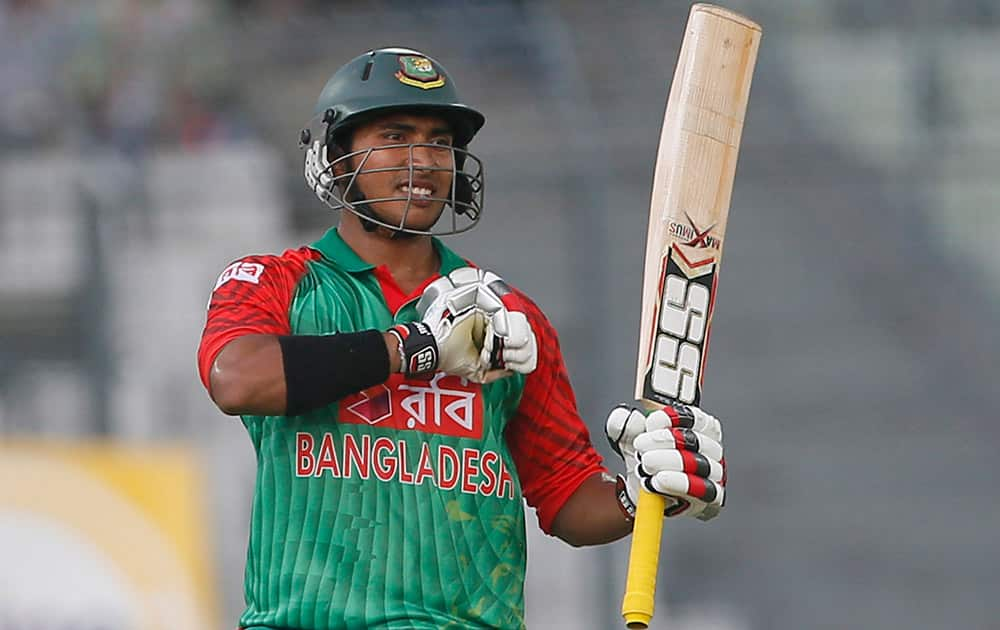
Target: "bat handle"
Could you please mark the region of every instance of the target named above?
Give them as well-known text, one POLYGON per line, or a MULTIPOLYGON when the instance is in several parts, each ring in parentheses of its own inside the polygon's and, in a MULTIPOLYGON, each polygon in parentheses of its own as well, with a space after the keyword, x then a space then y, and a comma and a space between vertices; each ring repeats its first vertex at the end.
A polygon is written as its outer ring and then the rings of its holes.
POLYGON ((663 523, 663 517, 666 501, 664 497, 651 493, 643 489, 640 493, 633 530, 625 591, 622 606, 622 615, 628 629, 644 629, 648 627, 654 612, 655 600, 655 589, 663 523))

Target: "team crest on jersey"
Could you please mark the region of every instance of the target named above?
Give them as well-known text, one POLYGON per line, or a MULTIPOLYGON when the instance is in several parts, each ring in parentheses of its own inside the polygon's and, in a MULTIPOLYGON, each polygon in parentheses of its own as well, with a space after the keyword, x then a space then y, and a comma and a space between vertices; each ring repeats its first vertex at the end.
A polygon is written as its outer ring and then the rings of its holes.
POLYGON ((237 261, 228 266, 220 275, 214 288, 213 291, 218 289, 230 280, 233 280, 258 284, 265 268, 262 264, 243 261, 237 261))
POLYGON ((434 67, 432 62, 425 57, 416 55, 399 55, 398 60, 401 68, 395 74, 396 78, 404 84, 423 89, 439 88, 445 84, 445 79, 434 67))
POLYGON ((483 432, 483 406, 480 386, 465 379, 443 373, 437 373, 431 380, 404 379, 401 375, 394 375, 384 384, 378 385, 343 399, 338 421, 354 424, 364 424, 389 428, 480 439, 483 432))

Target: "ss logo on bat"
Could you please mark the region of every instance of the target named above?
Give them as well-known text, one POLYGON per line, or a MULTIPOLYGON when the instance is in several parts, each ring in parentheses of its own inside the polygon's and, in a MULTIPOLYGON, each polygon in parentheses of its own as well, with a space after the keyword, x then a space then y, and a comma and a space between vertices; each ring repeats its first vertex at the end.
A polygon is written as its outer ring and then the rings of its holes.
POLYGON ((706 333, 710 298, 709 289, 701 284, 691 282, 682 276, 674 274, 668 274, 665 281, 653 361, 650 383, 654 391, 667 397, 686 403, 693 403, 697 394, 702 348, 706 333))

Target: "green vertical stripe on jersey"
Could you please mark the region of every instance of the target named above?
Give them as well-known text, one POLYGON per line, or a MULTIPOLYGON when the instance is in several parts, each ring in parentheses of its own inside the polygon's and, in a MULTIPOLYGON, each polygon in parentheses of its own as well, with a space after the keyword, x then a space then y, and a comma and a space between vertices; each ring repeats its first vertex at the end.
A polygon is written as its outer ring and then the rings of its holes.
MULTIPOLYGON (((240 624, 248 628, 295 628, 313 630, 357 628, 523 628, 523 583, 525 568, 524 518, 519 481, 502 434, 520 399, 525 379, 518 375, 481 387, 484 426, 481 440, 337 421, 338 404, 297 417, 243 417, 257 453, 258 469, 245 583, 248 605, 240 624), (512 498, 442 489, 429 479, 419 485, 356 475, 349 477, 296 477, 296 434, 310 433, 317 448, 328 433, 339 450, 348 434, 359 444, 385 437, 405 445, 408 469, 414 470, 425 442, 435 455, 443 448, 497 452, 512 478, 512 498)), ((417 319, 413 301, 391 314, 370 265, 362 261, 333 229, 312 246, 324 255, 311 263, 298 285, 289 313, 292 334, 324 334, 388 328, 393 324, 417 319)), ((436 239, 442 274, 468 264, 436 239)))

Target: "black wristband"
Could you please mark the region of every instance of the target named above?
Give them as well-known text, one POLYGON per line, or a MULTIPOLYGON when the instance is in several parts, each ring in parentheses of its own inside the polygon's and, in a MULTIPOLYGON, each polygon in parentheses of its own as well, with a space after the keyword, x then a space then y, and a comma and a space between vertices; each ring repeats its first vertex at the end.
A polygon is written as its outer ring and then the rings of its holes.
POLYGON ((282 350, 284 372, 286 384, 286 416, 299 415, 330 404, 344 397, 385 381, 389 375, 389 359, 382 333, 375 329, 361 332, 314 336, 281 336, 277 339, 282 350))

